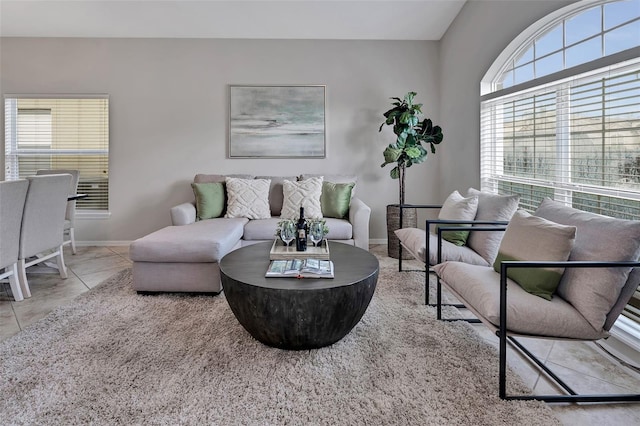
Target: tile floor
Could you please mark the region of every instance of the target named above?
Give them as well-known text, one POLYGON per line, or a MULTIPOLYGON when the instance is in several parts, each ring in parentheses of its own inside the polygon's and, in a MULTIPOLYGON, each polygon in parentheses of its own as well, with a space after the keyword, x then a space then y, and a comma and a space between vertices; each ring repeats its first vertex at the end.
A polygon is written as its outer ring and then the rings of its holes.
MULTIPOLYGON (((33 297, 20 302, 12 302, 8 283, 0 285, 0 341, 8 338, 46 315, 57 306, 68 302, 79 294, 89 290, 112 275, 131 265, 128 255, 128 247, 78 247, 78 254, 71 256, 69 248, 65 247, 65 260, 69 270, 69 279, 61 280, 56 272, 45 267, 29 274, 33 297)), ((576 343, 526 339, 528 348, 566 378, 567 382, 579 391, 597 392, 637 392, 640 387, 640 374, 622 366, 592 343, 576 343)), ((640 404, 591 405, 549 404, 557 416, 565 425, 640 425, 640 404)), ((509 364, 535 392, 543 393, 555 392, 545 378, 541 376, 515 352, 511 352, 508 357, 509 364)), ((482 326, 474 326, 479 334, 490 343, 497 346, 497 338, 482 326)))

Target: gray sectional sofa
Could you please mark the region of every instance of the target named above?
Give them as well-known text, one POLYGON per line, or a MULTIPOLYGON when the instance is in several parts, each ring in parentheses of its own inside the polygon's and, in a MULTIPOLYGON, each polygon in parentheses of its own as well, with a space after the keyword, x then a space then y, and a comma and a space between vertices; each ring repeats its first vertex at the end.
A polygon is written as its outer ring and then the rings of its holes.
MULTIPOLYGON (((260 242, 273 241, 283 204, 283 180, 297 181, 316 176, 324 176, 325 181, 337 183, 356 182, 357 177, 345 175, 258 176, 248 175, 228 175, 244 179, 270 179, 269 198, 270 218, 263 219, 233 218, 220 217, 198 221, 195 202, 183 203, 171 209, 172 226, 168 226, 132 242, 130 249, 130 257, 133 262, 133 288, 139 292, 198 292, 217 293, 222 291, 218 263, 223 256, 238 248, 260 242)), ((326 239, 357 246, 368 251, 370 209, 366 204, 352 194, 347 218, 343 219, 325 218, 329 231, 326 239)), ((224 182, 226 176, 199 174, 194 177, 194 183, 224 182)))

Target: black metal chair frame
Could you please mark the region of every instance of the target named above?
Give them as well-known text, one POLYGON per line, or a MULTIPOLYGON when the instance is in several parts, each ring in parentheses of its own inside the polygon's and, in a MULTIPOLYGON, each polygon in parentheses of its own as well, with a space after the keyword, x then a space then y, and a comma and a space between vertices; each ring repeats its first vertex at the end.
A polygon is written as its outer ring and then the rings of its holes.
MULTIPOLYGON (((429 288, 429 275, 432 271, 429 264, 430 248, 430 240, 429 236, 431 225, 480 225, 469 228, 474 231, 505 231, 508 221, 482 221, 470 220, 466 221, 460 220, 428 219, 425 222, 426 241, 425 254, 426 258, 424 271, 415 269, 412 270, 402 269, 402 260, 403 247, 401 242, 399 245, 399 251, 398 268, 399 272, 425 272, 425 305, 434 307, 439 304, 430 303, 429 288)), ((404 204, 400 206, 399 224, 401 229, 403 222, 403 209, 408 208, 439 209, 443 205, 430 205, 404 204)), ((442 263, 442 254, 441 252, 442 242, 441 231, 458 230, 462 228, 458 227, 440 227, 438 230, 438 240, 437 263, 442 263)), ((453 306, 459 308, 465 308, 460 304, 445 304, 442 306, 453 306)))
MULTIPOLYGON (((504 400, 538 400, 552 403, 583 402, 587 403, 604 402, 640 402, 640 393, 632 394, 579 394, 568 385, 533 354, 528 350, 515 337, 538 337, 551 338, 548 336, 525 335, 509 332, 507 324, 507 272, 509 268, 532 268, 549 267, 582 268, 640 267, 640 262, 621 261, 617 262, 609 261, 604 262, 594 261, 576 261, 554 262, 530 261, 502 261, 500 269, 500 323, 496 333, 499 340, 499 397, 504 400), (511 344, 524 355, 540 370, 567 393, 567 395, 507 395, 506 386, 507 343, 511 344)), ((483 321, 475 318, 458 319, 448 318, 442 318, 441 306, 448 306, 441 303, 442 284, 439 277, 437 277, 437 319, 444 321, 464 321, 472 323, 478 323, 483 321)), ((460 230, 460 227, 445 228, 441 227, 438 232, 438 243, 441 244, 441 232, 448 230, 460 230)), ((554 340, 577 340, 575 339, 555 338, 550 337, 554 340)))

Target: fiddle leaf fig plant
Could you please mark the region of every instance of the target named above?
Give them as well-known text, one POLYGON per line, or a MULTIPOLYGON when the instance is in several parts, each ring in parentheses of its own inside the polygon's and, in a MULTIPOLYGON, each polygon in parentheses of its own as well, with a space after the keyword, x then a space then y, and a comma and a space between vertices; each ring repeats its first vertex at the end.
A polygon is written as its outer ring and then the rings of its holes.
POLYGON ((389 144, 383 152, 384 162, 380 167, 384 167, 388 164, 396 164, 390 172, 391 179, 399 179, 399 204, 405 204, 405 178, 406 168, 422 163, 426 160, 428 153, 426 146, 430 148, 431 153, 435 155, 437 145, 443 141, 443 133, 440 126, 434 126, 431 119, 425 118, 421 120, 422 104, 413 104, 417 92, 408 92, 403 99, 393 97, 393 108, 384 113, 385 121, 380 125, 379 132, 386 125, 392 125, 396 139, 395 143, 389 144))

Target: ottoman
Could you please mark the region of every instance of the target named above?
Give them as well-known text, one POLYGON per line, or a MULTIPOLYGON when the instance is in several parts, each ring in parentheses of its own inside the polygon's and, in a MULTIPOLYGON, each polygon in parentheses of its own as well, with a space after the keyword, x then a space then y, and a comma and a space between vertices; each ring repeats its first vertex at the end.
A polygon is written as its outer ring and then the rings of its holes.
POLYGON ((193 292, 218 293, 222 290, 218 262, 226 254, 239 247, 244 227, 248 220, 244 218, 217 218, 180 226, 168 226, 134 241, 130 244, 130 258, 133 262, 133 288, 139 292, 193 292))

